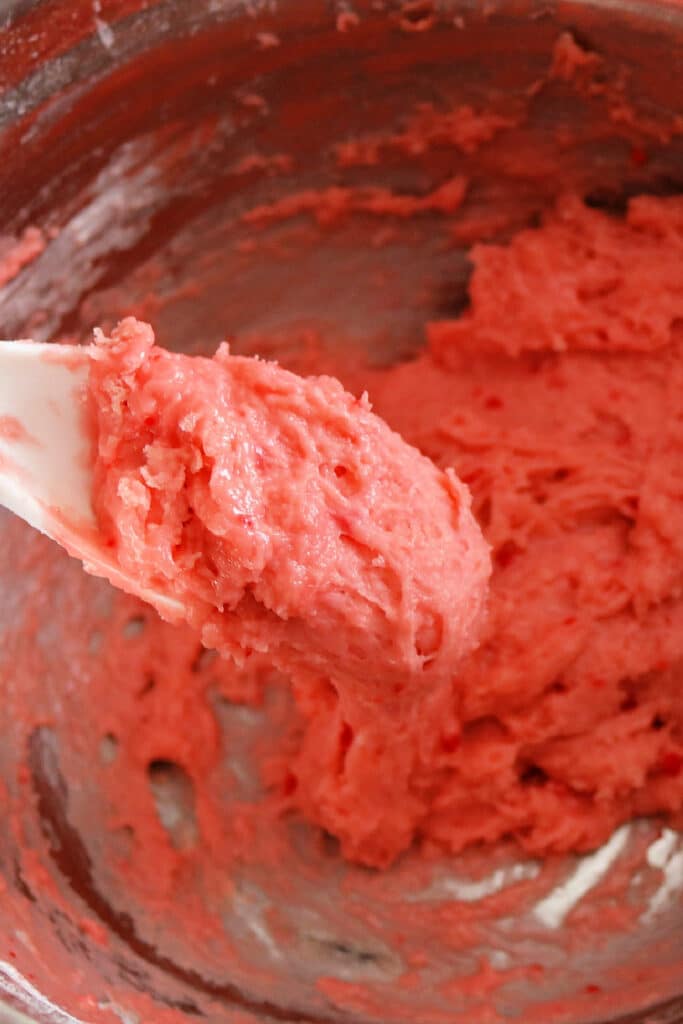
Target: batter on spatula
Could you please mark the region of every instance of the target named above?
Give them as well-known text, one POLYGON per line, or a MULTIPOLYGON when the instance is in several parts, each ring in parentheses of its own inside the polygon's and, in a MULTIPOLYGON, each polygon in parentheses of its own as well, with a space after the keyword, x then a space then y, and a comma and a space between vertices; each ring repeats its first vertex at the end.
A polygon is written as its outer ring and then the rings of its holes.
MULTIPOLYGON (((433 741, 450 706, 452 679, 462 658, 475 646, 483 616, 490 565, 488 548, 471 513, 469 494, 452 471, 441 471, 372 413, 366 396, 356 399, 331 377, 303 378, 266 361, 232 356, 224 345, 212 359, 168 353, 155 345, 151 327, 128 318, 107 338, 100 334, 90 374, 90 395, 95 437, 95 507, 104 537, 127 575, 181 601, 204 644, 242 662, 253 652, 265 653, 292 681, 297 698, 305 704, 322 702, 329 711, 327 729, 349 736, 349 756, 366 775, 367 832, 335 828, 352 855, 370 841, 382 860, 411 839, 412 823, 405 813, 415 757, 433 741)), ((310 810, 322 819, 356 809, 359 802, 341 787, 336 793, 322 793, 310 810)))

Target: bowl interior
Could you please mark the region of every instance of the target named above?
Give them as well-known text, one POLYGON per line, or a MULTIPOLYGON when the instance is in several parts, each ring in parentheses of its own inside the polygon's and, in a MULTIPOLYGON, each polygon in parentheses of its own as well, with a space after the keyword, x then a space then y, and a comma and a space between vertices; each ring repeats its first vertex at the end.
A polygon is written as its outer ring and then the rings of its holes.
MULTIPOLYGON (((101 2, 86 11, 80 3, 12 3, 0 49, 0 219, 5 234, 21 241, 32 225, 41 230, 40 252, 0 287, 0 336, 79 339, 131 312, 150 319, 167 348, 210 351, 227 336, 236 351, 269 355, 302 372, 323 366, 336 374, 410 359, 423 346, 425 322, 466 308, 470 246, 480 240, 503 240, 540 217, 563 191, 579 192, 591 204, 617 214, 634 193, 678 193, 683 175, 683 10, 661 4, 511 3, 433 5, 430 0, 337 4, 293 0, 284 4, 101 2), (599 55, 599 71, 567 73, 561 54, 572 44, 599 55), (469 184, 457 212, 433 195, 460 178, 469 184), (400 214, 401 198, 423 202, 419 217, 400 214), (415 146, 409 135, 416 123, 429 144, 415 146), (351 198, 352 213, 340 215, 339 197, 351 198)), ((229 678, 188 636, 173 642, 174 657, 194 667, 195 688, 179 687, 179 664, 168 659, 171 627, 154 626, 154 643, 146 641, 153 613, 93 578, 5 513, 0 519, 0 666, 6 727, 0 740, 0 995, 38 1021, 377 1021, 458 1021, 683 1021, 683 846, 677 834, 645 820, 623 827, 597 855, 534 862, 506 845, 449 859, 411 855, 381 875, 344 864, 334 842, 299 822, 274 817, 255 828, 248 811, 262 790, 257 764, 284 727, 288 690, 265 670, 255 672, 252 704, 231 700, 229 678), (166 716, 205 733, 210 784, 198 793, 192 771, 146 741, 145 723, 166 716), (122 693, 116 722, 102 714, 109 686, 122 693), (146 824, 133 831, 121 809, 128 803, 146 824)))

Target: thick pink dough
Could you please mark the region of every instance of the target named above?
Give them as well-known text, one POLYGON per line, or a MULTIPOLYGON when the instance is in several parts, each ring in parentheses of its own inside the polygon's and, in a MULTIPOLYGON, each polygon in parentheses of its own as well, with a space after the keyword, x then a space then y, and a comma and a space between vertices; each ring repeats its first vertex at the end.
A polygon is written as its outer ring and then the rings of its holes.
POLYGON ((410 842, 421 807, 412 790, 444 732, 457 728, 452 706, 452 681, 464 656, 474 648, 482 624, 490 566, 488 548, 470 510, 470 495, 451 470, 441 471, 372 413, 366 398, 353 398, 333 377, 301 378, 270 362, 232 356, 224 345, 212 359, 173 354, 156 347, 151 327, 128 318, 107 338, 99 337, 90 385, 96 436, 95 503, 100 525, 122 568, 137 580, 180 599, 205 645, 242 661, 253 652, 265 653, 292 680, 297 701, 310 727, 302 742, 312 764, 307 780, 301 779, 301 798, 306 814, 341 838, 346 853, 373 863, 385 863, 410 842), (348 761, 352 784, 347 785, 343 771, 330 772, 330 759, 340 759, 348 761))
MULTIPOLYGON (((325 395, 324 409, 341 409, 348 437, 323 464, 348 470, 314 477, 316 526, 305 532, 307 551, 300 562, 329 580, 332 564, 350 587, 337 619, 348 638, 353 608, 367 617, 351 642, 334 633, 329 605, 312 596, 307 610, 322 609, 327 626, 308 647, 313 619, 301 619, 300 648, 276 655, 292 681, 297 707, 291 738, 262 769, 278 806, 299 812, 341 838, 344 855, 373 865, 385 865, 414 838, 448 852, 512 835, 531 854, 595 848, 621 823, 634 816, 665 813, 675 824, 683 806, 683 200, 638 197, 623 218, 607 216, 569 196, 537 228, 520 232, 506 245, 478 245, 472 251, 471 308, 459 319, 428 324, 429 347, 413 362, 373 372, 340 362, 336 373, 352 391, 369 390, 375 411, 415 449, 406 447, 330 380, 299 385, 325 395), (403 529, 435 528, 445 479, 415 454, 417 448, 443 471, 452 466, 471 491, 474 514, 492 551, 493 569, 479 641, 470 651, 488 564, 465 508, 453 539, 454 580, 437 566, 431 541, 408 551, 381 531, 368 540, 368 512, 393 500, 403 529), (396 605, 397 586, 416 571, 422 588, 440 576, 424 608, 448 608, 439 629, 417 629, 417 598, 407 619, 396 605), (401 487, 379 487, 375 473, 392 450, 404 455, 401 487), (358 461, 367 423, 386 446, 358 461), (469 536, 479 571, 469 577, 457 545, 469 536), (432 646, 439 655, 416 675, 415 638, 425 660, 432 646), (330 520, 323 493, 344 508, 344 522, 330 520), (381 537, 386 568, 371 565, 381 537), (335 555, 323 565, 321 549, 335 555)), ((148 536, 165 556, 169 577, 181 585, 177 555, 193 544, 201 553, 182 585, 197 587, 195 621, 208 622, 211 643, 237 644, 242 623, 276 649, 291 628, 247 599, 240 624, 216 611, 204 549, 176 514, 188 497, 184 462, 164 502, 137 468, 130 497, 141 502, 138 511, 120 499, 120 468, 156 436, 173 438, 186 389, 181 361, 150 348, 151 336, 131 324, 132 339, 102 350, 97 387, 129 359, 132 372, 121 398, 148 380, 129 410, 102 406, 104 447, 98 472, 103 523, 127 559, 148 536), (130 415, 132 437, 123 445, 119 433, 130 415)), ((193 743, 190 723, 186 736, 158 736, 165 750, 193 743)), ((299 479, 290 470, 281 477, 283 494, 300 494, 299 479)), ((210 368, 206 386, 220 392, 218 363, 187 363, 210 368)), ((198 495, 207 495, 207 468, 190 478, 198 495)), ((210 502, 201 514, 226 523, 210 502)), ((282 374, 267 364, 247 363, 262 373, 282 374)), ((188 431, 194 449, 200 421, 188 431)), ((200 442, 198 464, 208 455, 200 442)), ((240 700, 239 672, 233 690, 240 700)))

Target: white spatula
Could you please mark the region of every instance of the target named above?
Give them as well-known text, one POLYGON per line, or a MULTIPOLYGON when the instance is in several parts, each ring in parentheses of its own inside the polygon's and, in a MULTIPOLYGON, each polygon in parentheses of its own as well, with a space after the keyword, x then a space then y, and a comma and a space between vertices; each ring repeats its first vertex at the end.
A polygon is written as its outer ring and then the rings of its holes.
POLYGON ((0 503, 30 524, 59 543, 72 555, 81 559, 89 572, 106 577, 116 586, 153 604, 163 616, 175 621, 182 617, 183 607, 176 600, 140 585, 122 572, 100 539, 92 506, 91 441, 87 433, 85 411, 90 348, 19 341, 0 341, 0 503))

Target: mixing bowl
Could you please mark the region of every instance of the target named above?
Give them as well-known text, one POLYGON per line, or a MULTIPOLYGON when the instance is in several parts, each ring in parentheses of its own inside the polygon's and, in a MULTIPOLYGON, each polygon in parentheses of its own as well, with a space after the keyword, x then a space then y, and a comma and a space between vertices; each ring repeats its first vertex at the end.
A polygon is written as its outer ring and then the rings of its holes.
MULTIPOLYGON (((641 191, 667 195, 683 190, 683 7, 654 0, 484 0, 451 2, 380 0, 6 0, 0 11, 0 222, 10 266, 0 289, 0 336, 79 339, 131 312, 150 318, 167 348, 210 350, 228 334, 236 351, 273 355, 298 371, 343 357, 380 365, 412 358, 430 316, 456 316, 467 305, 468 248, 480 238, 502 240, 537 218, 565 189, 612 213, 641 191), (454 223, 447 203, 424 202, 424 217, 380 216, 361 203, 352 215, 339 217, 338 196, 372 195, 375 188, 418 200, 459 175, 471 183, 454 223), (428 145, 411 144, 405 125, 440 113, 428 145)), ((113 592, 7 514, 0 515, 0 559, 0 1019, 15 1022, 231 1022, 475 1024, 620 1021, 665 1024, 683 1021, 683 841, 660 822, 637 821, 620 829, 602 849, 585 857, 525 858, 511 845, 469 850, 455 858, 409 855, 380 873, 344 864, 333 841, 297 820, 275 818, 246 838, 227 869, 218 837, 207 833, 191 771, 140 741, 116 810, 109 801, 124 754, 123 733, 96 733, 94 668, 106 655, 110 684, 125 691, 151 611, 113 592), (149 808, 149 825, 135 834, 120 815, 124 803, 149 808)), ((127 699, 124 731, 161 708, 220 748, 211 783, 233 838, 247 828, 240 811, 263 786, 251 760, 276 726, 283 689, 266 687, 265 705, 237 703, 212 686, 211 663, 188 643, 187 656, 196 659, 197 691, 179 694, 163 650, 155 652, 157 675, 127 699)))

